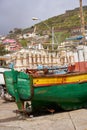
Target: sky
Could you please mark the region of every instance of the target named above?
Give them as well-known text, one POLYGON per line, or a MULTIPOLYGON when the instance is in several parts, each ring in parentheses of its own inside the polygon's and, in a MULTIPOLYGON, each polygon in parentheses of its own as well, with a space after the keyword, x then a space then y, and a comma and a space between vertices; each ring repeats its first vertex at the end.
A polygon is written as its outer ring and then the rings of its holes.
MULTIPOLYGON (((37 17, 37 18, 42 20, 42 21, 52 17, 55 16, 57 16, 61 14, 65 13, 66 10, 71 10, 75 8, 79 7, 79 0, 0 0, 0 35, 6 35, 12 30, 15 28, 23 28, 21 29, 25 28, 30 27, 39 22, 41 21, 37 20, 37 21, 32 20, 32 17, 37 17)), ((87 5, 87 0, 83 0, 83 5, 87 5)))

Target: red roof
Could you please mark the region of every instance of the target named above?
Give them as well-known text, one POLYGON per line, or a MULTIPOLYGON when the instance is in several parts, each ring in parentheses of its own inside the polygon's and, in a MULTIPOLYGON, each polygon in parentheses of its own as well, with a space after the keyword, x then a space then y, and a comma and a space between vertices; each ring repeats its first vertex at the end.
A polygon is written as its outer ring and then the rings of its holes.
POLYGON ((13 39, 6 39, 2 42, 5 43, 15 43, 17 42, 13 39))

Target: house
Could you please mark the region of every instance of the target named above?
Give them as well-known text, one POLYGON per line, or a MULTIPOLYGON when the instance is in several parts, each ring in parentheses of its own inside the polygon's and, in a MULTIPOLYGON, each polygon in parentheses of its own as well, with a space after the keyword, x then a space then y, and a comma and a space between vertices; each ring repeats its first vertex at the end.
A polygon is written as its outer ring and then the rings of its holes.
POLYGON ((6 50, 11 51, 15 51, 20 50, 21 47, 20 42, 19 44, 16 40, 12 39, 6 39, 2 41, 3 45, 4 45, 6 50))

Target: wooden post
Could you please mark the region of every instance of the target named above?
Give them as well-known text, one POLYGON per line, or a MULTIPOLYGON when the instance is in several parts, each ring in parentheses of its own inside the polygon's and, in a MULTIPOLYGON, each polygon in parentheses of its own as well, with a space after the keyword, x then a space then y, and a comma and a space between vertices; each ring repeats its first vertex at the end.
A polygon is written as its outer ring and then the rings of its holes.
POLYGON ((82 0, 79 0, 80 4, 80 12, 81 24, 81 32, 84 37, 83 40, 84 43, 85 41, 85 26, 84 22, 83 9, 82 4, 82 0))

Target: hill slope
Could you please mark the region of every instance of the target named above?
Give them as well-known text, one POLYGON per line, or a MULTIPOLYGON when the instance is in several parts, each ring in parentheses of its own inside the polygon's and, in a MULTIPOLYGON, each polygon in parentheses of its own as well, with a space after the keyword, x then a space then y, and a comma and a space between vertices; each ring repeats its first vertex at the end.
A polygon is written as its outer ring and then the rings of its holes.
MULTIPOLYGON (((17 35, 19 33, 20 35, 20 31, 23 35, 23 33, 32 32, 33 32, 35 26, 37 27, 36 29, 36 33, 41 35, 48 34, 49 34, 50 38, 52 38, 52 34, 50 33, 53 31, 49 31, 49 30, 46 25, 43 24, 43 22, 46 23, 52 30, 52 26, 54 28, 54 32, 56 36, 58 43, 59 43, 65 40, 65 38, 66 38, 72 35, 72 30, 78 28, 82 27, 81 26, 80 14, 79 8, 75 8, 74 10, 67 10, 65 13, 58 16, 55 16, 39 23, 31 27, 21 30, 20 29, 15 31, 14 30, 14 34, 13 36, 17 35)), ((85 25, 87 26, 87 6, 84 6, 83 9, 83 13, 85 21, 85 25)))
MULTIPOLYGON (((72 36, 71 31, 73 28, 80 28, 81 26, 81 21, 79 16, 80 16, 79 8, 77 8, 73 10, 68 10, 64 13, 66 14, 62 14, 58 16, 55 16, 46 20, 42 22, 39 22, 41 23, 35 25, 37 28, 37 33, 41 34, 41 35, 45 33, 45 34, 49 32, 47 27, 43 24, 43 22, 47 24, 50 28, 54 27, 54 31, 59 42, 63 41, 65 38, 70 36, 71 34, 72 36)), ((87 6, 84 6, 83 9, 84 17, 85 21, 85 25, 87 25, 87 6)), ((31 30, 32 28, 33 27, 29 28, 29 30, 27 28, 27 30, 25 29, 24 31, 27 31, 31 30)))

